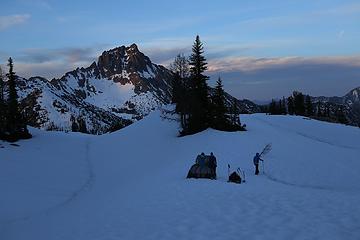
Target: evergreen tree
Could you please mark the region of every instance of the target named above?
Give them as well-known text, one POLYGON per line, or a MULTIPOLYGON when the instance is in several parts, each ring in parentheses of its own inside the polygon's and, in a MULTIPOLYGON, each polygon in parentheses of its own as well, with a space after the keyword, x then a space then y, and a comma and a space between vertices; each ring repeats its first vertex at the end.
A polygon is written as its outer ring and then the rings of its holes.
POLYGON ((198 132, 205 129, 209 126, 210 116, 210 111, 207 80, 208 80, 208 76, 202 75, 207 68, 207 63, 205 58, 203 55, 204 52, 202 43, 198 35, 196 38, 192 48, 192 52, 189 63, 190 67, 190 80, 191 82, 190 87, 191 95, 190 99, 191 103, 189 124, 188 129, 192 133, 198 132))
POLYGON ((231 112, 231 121, 232 129, 237 130, 246 130, 245 127, 246 126, 242 126, 240 120, 240 115, 239 117, 240 112, 237 104, 237 100, 235 98, 233 102, 232 101, 231 109, 230 114, 231 112))
POLYGON ((219 79, 217 80, 212 103, 213 103, 212 120, 212 124, 214 128, 221 130, 223 126, 228 125, 228 122, 226 114, 227 110, 225 104, 225 92, 224 92, 221 78, 219 76, 219 79))
POLYGON ((336 121, 343 124, 348 124, 348 121, 346 117, 344 112, 344 108, 343 106, 339 106, 336 111, 335 113, 336 121))
POLYGON ((207 63, 204 55, 203 45, 197 35, 192 48, 192 53, 188 61, 183 55, 178 55, 171 67, 175 77, 173 85, 173 102, 176 103, 176 112, 179 113, 182 127, 181 135, 193 134, 201 131, 209 127, 212 127, 221 130, 232 131, 245 130, 240 124, 239 114, 237 114, 237 121, 230 121, 229 116, 229 110, 226 105, 226 95, 224 91, 221 79, 217 80, 217 85, 211 98, 209 96, 209 88, 207 84, 208 77, 203 74, 207 68, 207 63))
POLYGON ((0 68, 0 139, 4 139, 6 130, 6 119, 5 117, 6 113, 4 91, 4 82, 3 73, 1 67, 0 68))
POLYGON ((18 96, 16 88, 16 77, 15 73, 13 69, 13 62, 12 58, 9 58, 8 63, 9 69, 9 73, 7 74, 8 80, 8 91, 7 108, 6 121, 7 139, 10 141, 18 141, 16 140, 21 139, 32 138, 27 128, 26 123, 24 119, 19 110, 18 96))
POLYGON ((314 111, 311 99, 312 98, 308 95, 307 94, 305 98, 305 102, 306 116, 308 116, 309 117, 314 115, 314 111))
POLYGON ((287 99, 288 112, 290 115, 294 115, 295 111, 294 106, 294 100, 293 96, 289 96, 287 99))
POLYGON ((86 122, 82 117, 79 117, 78 120, 79 132, 84 133, 88 133, 87 129, 86 122))
POLYGON ((283 100, 281 99, 280 98, 279 103, 276 110, 277 114, 280 115, 286 114, 286 109, 285 102, 281 101, 283 100))
POLYGON ((293 95, 294 99, 294 106, 295 114, 298 115, 304 116, 305 115, 305 111, 304 96, 301 92, 294 91, 293 95))
POLYGON ((287 113, 287 109, 286 104, 287 106, 286 101, 284 96, 282 99, 282 105, 281 114, 286 115, 287 113))
POLYGON ((276 110, 276 115, 282 114, 281 113, 282 105, 282 101, 281 98, 278 102, 278 104, 276 110))
POLYGON ((277 107, 276 103, 274 99, 273 98, 269 106, 269 114, 274 115, 278 114, 277 113, 277 107))
POLYGON ((176 112, 179 112, 179 107, 181 95, 182 89, 182 80, 180 76, 179 72, 175 72, 173 80, 172 89, 172 103, 178 104, 177 105, 176 110, 176 112))
POLYGON ((71 126, 71 131, 74 132, 79 132, 79 125, 78 125, 76 120, 74 116, 72 114, 70 118, 71 126))
POLYGON ((7 74, 8 80, 8 98, 7 100, 8 110, 6 118, 7 118, 7 129, 10 135, 14 135, 17 131, 19 119, 18 102, 18 96, 16 90, 16 78, 15 73, 13 70, 13 62, 12 58, 9 58, 8 61, 9 73, 7 74))

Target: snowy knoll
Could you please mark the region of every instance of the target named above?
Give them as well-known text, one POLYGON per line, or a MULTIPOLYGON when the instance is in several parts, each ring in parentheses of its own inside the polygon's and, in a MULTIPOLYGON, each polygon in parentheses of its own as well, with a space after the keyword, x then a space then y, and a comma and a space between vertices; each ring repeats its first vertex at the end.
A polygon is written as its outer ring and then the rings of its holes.
POLYGON ((242 115, 242 122, 246 123, 249 131, 245 132, 228 133, 210 130, 191 136, 177 138, 178 126, 176 122, 161 119, 157 111, 145 118, 117 132, 100 136, 46 132, 39 130, 31 129, 34 136, 33 140, 20 141, 18 147, 0 141, 0 187, 2 195, 0 202, 0 239, 14 240, 21 239, 74 239, 78 240, 109 239, 360 239, 360 210, 358 203, 360 196, 360 160, 359 128, 310 120, 301 117, 254 115, 242 115), (197 153, 213 151, 218 159, 218 180, 188 180, 184 178, 197 153), (274 148, 265 158, 265 175, 253 176, 252 156, 270 141, 274 148), (228 162, 233 167, 241 167, 247 173, 247 183, 240 185, 226 183, 228 162))

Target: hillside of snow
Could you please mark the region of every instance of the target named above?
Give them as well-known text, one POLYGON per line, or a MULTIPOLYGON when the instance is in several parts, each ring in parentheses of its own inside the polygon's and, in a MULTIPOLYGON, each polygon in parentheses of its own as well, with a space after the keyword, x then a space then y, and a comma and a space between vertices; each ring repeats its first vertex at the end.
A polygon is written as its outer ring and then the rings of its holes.
POLYGON ((12 240, 29 239, 67 239, 86 240, 121 239, 360 239, 360 210, 358 206, 360 197, 360 128, 322 122, 293 116, 241 115, 241 121, 247 125, 248 131, 231 133, 221 132, 210 129, 196 135, 178 138, 178 123, 161 119, 159 112, 154 112, 142 120, 114 133, 97 136, 72 133, 47 132, 31 128, 34 139, 19 142, 18 147, 0 141, 0 239, 12 240), (218 163, 218 180, 190 180, 185 178, 188 170, 200 152, 211 153, 216 155, 218 163), (272 143, 273 149, 266 157, 260 176, 253 176, 252 156, 268 143, 272 143), (239 185, 227 183, 227 163, 233 168, 240 167, 246 171, 246 183, 239 185))

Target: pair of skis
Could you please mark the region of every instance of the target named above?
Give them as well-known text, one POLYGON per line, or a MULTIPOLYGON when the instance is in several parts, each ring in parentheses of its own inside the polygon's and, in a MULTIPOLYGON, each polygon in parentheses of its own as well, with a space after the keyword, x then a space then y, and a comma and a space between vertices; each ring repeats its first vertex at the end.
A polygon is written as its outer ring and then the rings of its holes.
MULTIPOLYGON (((270 143, 266 145, 260 154, 260 158, 264 156, 272 150, 272 144, 270 143)), ((264 160, 262 164, 263 168, 263 174, 265 174, 265 167, 264 160)))
POLYGON ((241 168, 237 168, 236 172, 237 170, 237 172, 241 177, 243 183, 247 182, 246 181, 245 171, 240 169, 241 168))

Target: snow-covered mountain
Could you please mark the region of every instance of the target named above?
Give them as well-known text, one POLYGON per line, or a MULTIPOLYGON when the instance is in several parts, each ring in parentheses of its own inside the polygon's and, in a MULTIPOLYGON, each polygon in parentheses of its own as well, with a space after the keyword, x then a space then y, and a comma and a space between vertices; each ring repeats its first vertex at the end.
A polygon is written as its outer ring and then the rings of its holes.
POLYGON ((336 112, 340 109, 342 110, 349 124, 356 126, 360 126, 360 87, 359 87, 352 90, 343 97, 326 97, 322 96, 318 97, 312 97, 312 101, 317 108, 319 103, 322 110, 328 109, 332 115, 336 115, 336 112))
POLYGON ((352 90, 347 94, 343 97, 344 102, 349 105, 358 104, 360 104, 360 87, 356 88, 352 90))
POLYGON ((103 52, 101 56, 87 68, 78 68, 73 71, 66 73, 63 77, 49 81, 40 77, 35 77, 28 79, 19 79, 19 90, 21 103, 30 125, 49 130, 61 130, 70 131, 74 128, 80 128, 86 126, 87 131, 98 134, 124 127, 143 117, 162 104, 171 102, 171 89, 172 73, 162 66, 153 64, 148 57, 139 51, 137 46, 134 44, 128 47, 123 46, 103 52))
MULTIPOLYGON (((18 83, 21 106, 28 121, 31 126, 48 130, 61 130, 65 131, 80 130, 98 134, 122 128, 142 118, 163 104, 169 103, 171 99, 171 86, 173 75, 171 71, 160 65, 155 64, 139 50, 135 43, 128 47, 124 46, 118 47, 102 53, 98 60, 86 68, 79 68, 66 74, 60 78, 49 81, 41 77, 34 77, 27 79, 19 78, 18 83)), ((255 112, 259 110, 256 104, 246 100, 242 101, 236 100, 242 112, 255 112)), ((235 100, 232 96, 226 95, 229 102, 235 100)))

